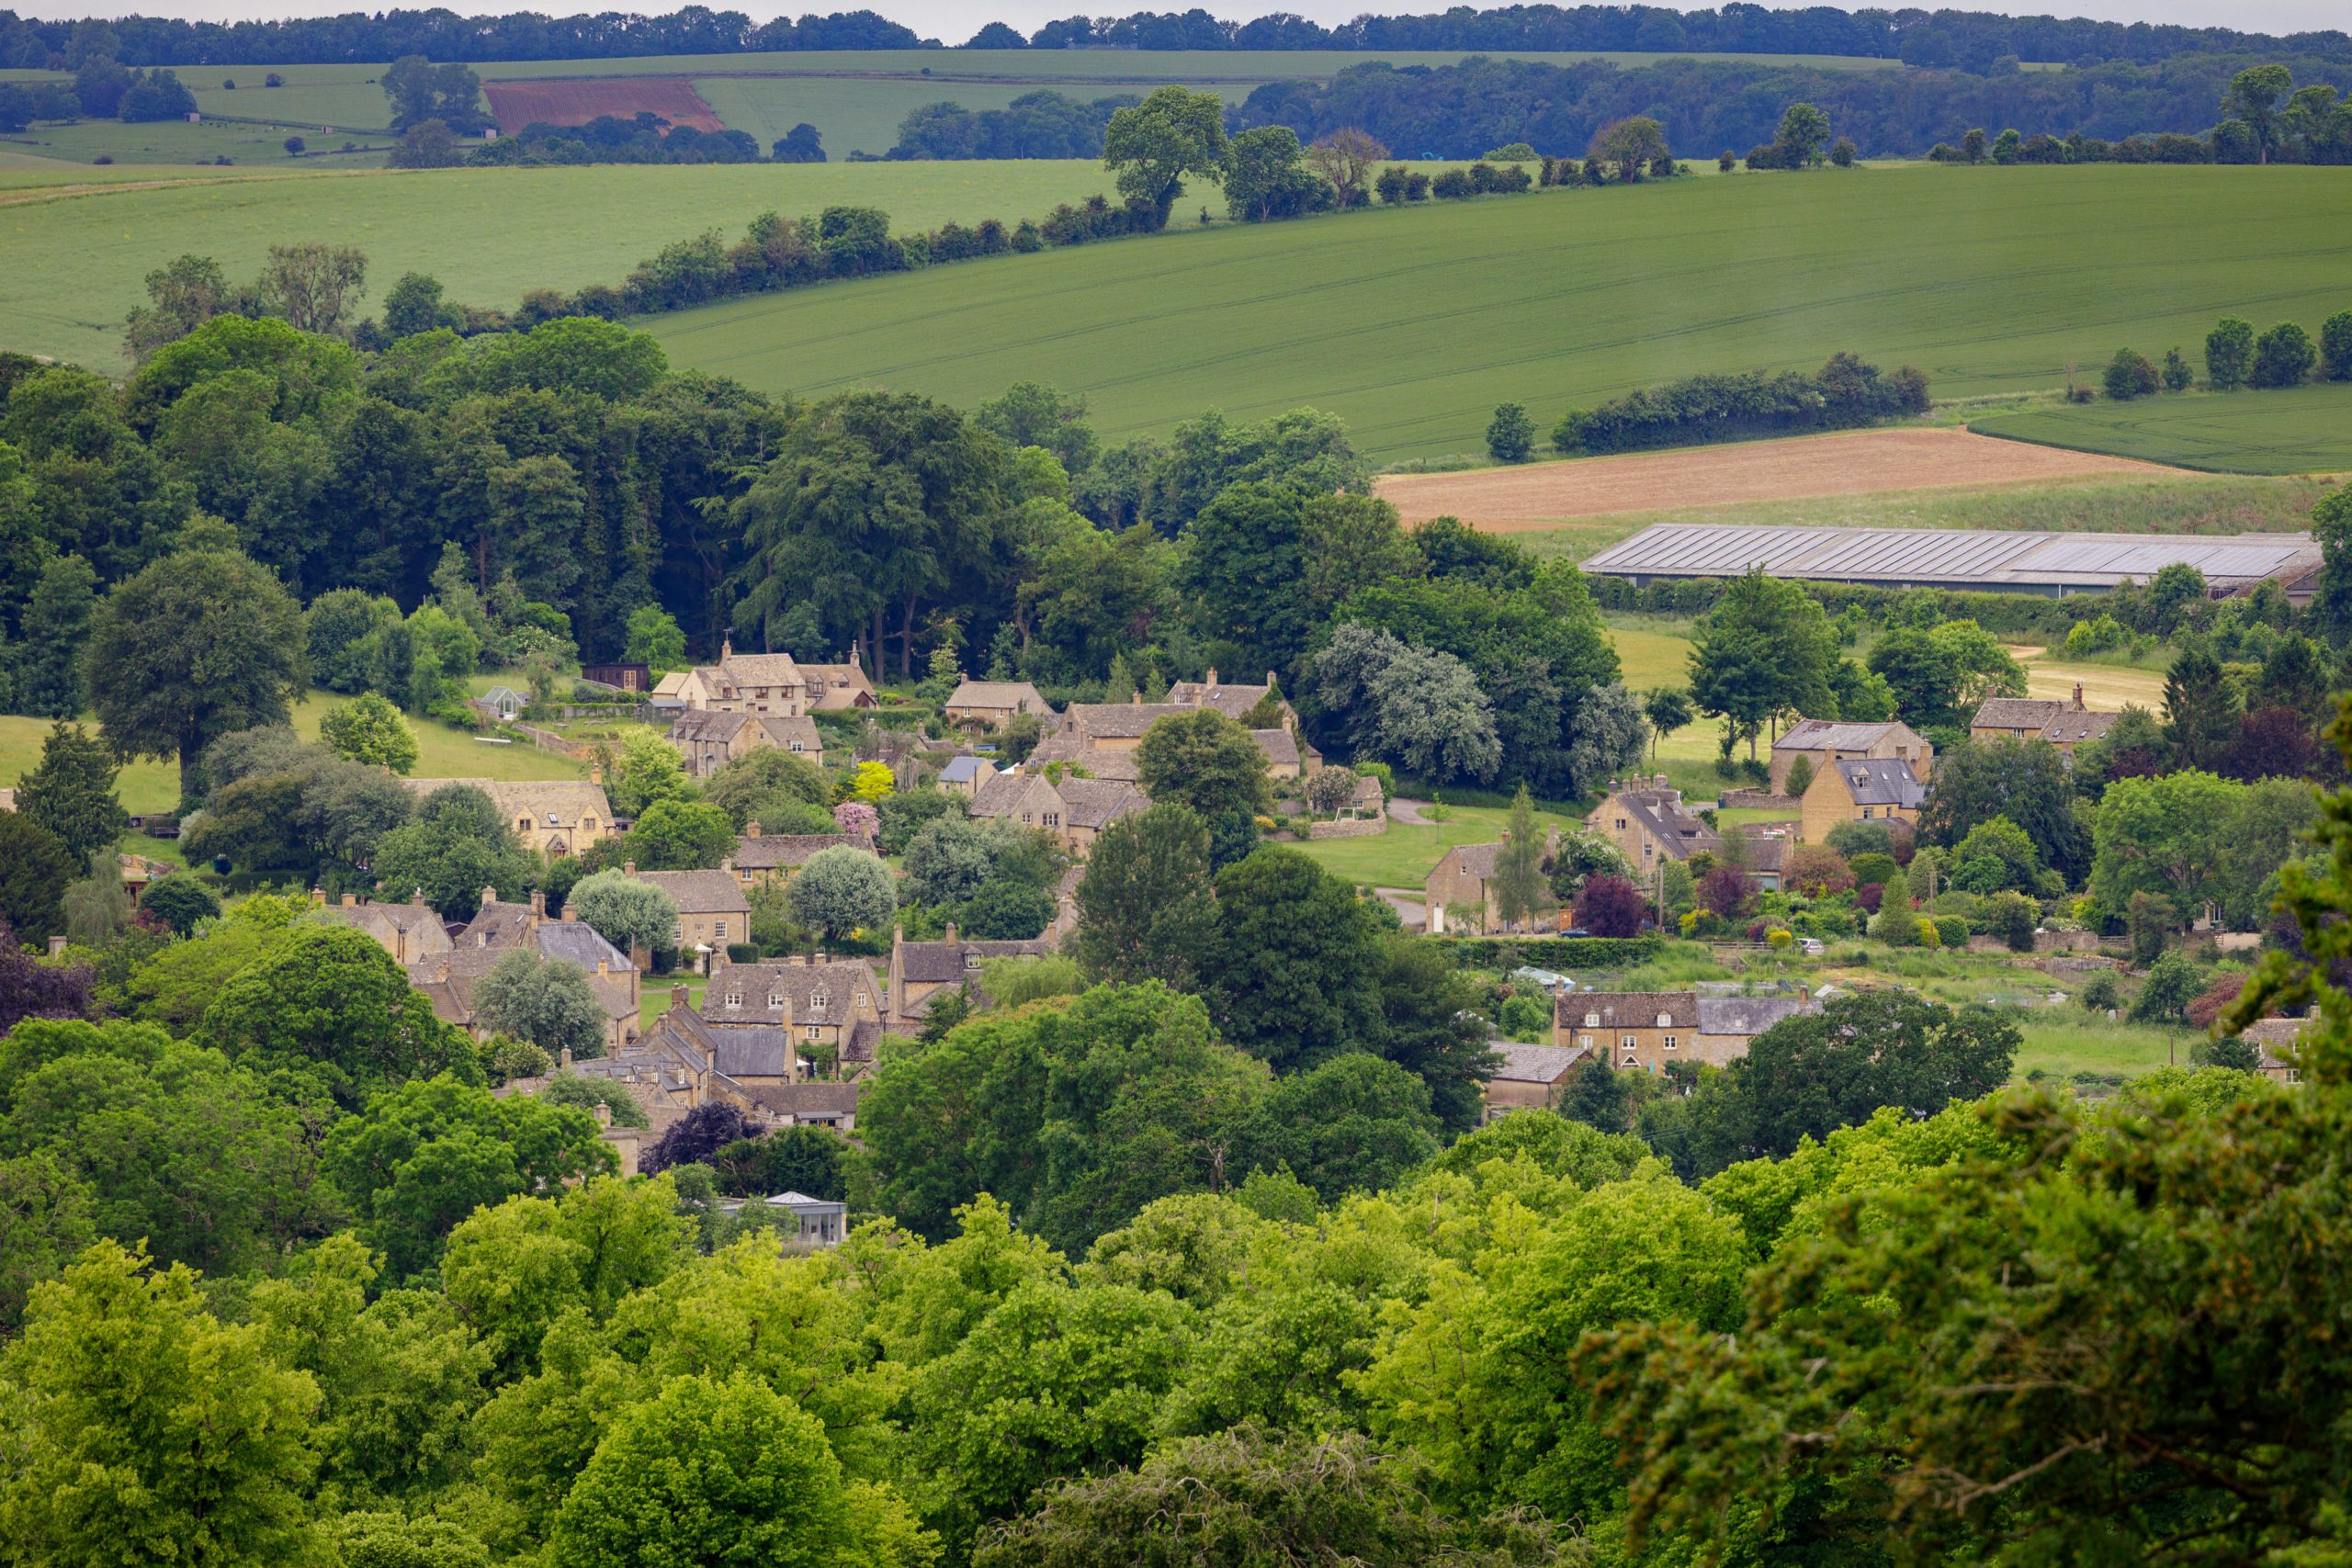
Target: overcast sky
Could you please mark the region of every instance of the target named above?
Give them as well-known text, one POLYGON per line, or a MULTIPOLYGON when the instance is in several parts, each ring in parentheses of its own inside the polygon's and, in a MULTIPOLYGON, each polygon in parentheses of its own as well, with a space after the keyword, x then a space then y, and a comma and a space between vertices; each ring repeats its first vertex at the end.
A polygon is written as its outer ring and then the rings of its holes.
MULTIPOLYGON (((2347 27, 2352 9, 2346 0, 1937 0, 1938 7, 2197 25, 2222 25, 2271 33, 2347 27)), ((1148 5, 1118 0, 794 0, 787 4, 729 4, 727 0, 704 0, 713 9, 739 9, 762 20, 774 15, 871 8, 944 42, 960 42, 989 19, 1003 19, 1027 31, 1058 17, 1187 9, 1185 0, 1159 0, 1148 5)), ((383 9, 388 0, 0 0, 25 16, 51 17, 135 13, 229 21, 383 9)), ((1277 10, 1306 15, 1329 26, 1363 13, 1419 14, 1444 10, 1451 0, 1284 0, 1277 5, 1211 4, 1205 7, 1221 17, 1246 17, 1277 10)), ((493 0, 445 0, 450 8, 470 16, 526 8, 557 15, 607 9, 610 0, 529 0, 500 5, 493 0)), ((634 7, 651 13, 676 8, 655 0, 634 7)), ((401 4, 421 8, 433 0, 401 0, 401 4)))

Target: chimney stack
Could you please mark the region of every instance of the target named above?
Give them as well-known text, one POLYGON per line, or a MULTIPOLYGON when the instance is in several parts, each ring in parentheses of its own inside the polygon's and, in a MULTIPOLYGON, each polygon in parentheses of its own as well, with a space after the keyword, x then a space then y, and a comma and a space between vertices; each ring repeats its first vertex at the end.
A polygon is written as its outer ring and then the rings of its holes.
POLYGON ((635 863, 632 860, 624 863, 623 870, 626 875, 634 875, 636 871, 635 863))
POLYGON ((58 957, 63 954, 68 943, 67 936, 53 933, 48 940, 48 949, 51 958, 58 957))
POLYGON ((611 1108, 607 1102, 601 1100, 594 1106, 594 1114, 600 1128, 609 1128, 613 1122, 611 1108))
POLYGON ((571 1048, 567 1045, 560 1048, 559 1062, 561 1069, 568 1070, 573 1066, 573 1054, 571 1048))
POLYGON ((604 782, 604 773, 601 764, 592 765, 590 777, 592 784, 596 786, 601 787, 604 782))
POLYGON ((2081 711, 2085 709, 2084 688, 2082 682, 2078 681, 2074 684, 2073 693, 2073 706, 2075 710, 2081 711))
POLYGON ((578 919, 576 906, 567 899, 560 909, 560 918, 564 922, 576 922, 578 919))
POLYGON ((357 907, 359 901, 356 895, 349 892, 343 893, 340 899, 341 907, 348 908, 357 907))
POLYGON ((530 908, 533 915, 544 917, 546 910, 546 895, 544 890, 534 890, 530 896, 530 908))
POLYGON ((944 940, 950 944, 956 943, 957 940, 957 929, 953 921, 946 923, 944 930, 944 940))
POLYGON ((481 889, 480 902, 483 908, 494 907, 499 901, 497 892, 494 886, 486 886, 481 889))
POLYGON ((749 839, 757 840, 762 837, 762 828, 759 820, 753 819, 747 822, 745 835, 749 839))
POLYGON ((1212 666, 1206 670, 1204 685, 1214 688, 1218 684, 1218 672, 1216 667, 1212 666))
POLYGON ((325 902, 325 896, 322 887, 315 886, 310 891, 310 901, 315 907, 322 907, 325 902))

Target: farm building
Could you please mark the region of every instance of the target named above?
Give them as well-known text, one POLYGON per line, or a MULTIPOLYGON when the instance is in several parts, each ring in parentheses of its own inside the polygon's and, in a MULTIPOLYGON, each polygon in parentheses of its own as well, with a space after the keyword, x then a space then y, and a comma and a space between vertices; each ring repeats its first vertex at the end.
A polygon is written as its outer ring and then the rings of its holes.
POLYGON ((1724 526, 1670 524, 1652 526, 1584 561, 1584 571, 1625 577, 1641 586, 1654 581, 1737 577, 1757 567, 1776 577, 1875 585, 2027 592, 2059 597, 2146 582, 2165 566, 2180 561, 2198 568, 2215 594, 2245 591, 2263 580, 2275 580, 2299 603, 2309 598, 2321 560, 2309 534, 2209 536, 1816 526, 1724 526))

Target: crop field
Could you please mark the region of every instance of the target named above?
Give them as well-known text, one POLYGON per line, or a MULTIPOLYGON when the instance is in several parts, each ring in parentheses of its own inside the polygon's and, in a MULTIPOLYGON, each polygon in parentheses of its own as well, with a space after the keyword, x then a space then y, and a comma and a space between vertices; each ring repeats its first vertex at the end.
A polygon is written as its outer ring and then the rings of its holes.
POLYGON ((584 81, 559 80, 500 81, 485 84, 484 94, 499 124, 511 132, 535 122, 555 125, 580 125, 605 116, 627 119, 649 111, 673 124, 708 133, 727 129, 689 82, 680 77, 637 77, 584 81))
POLYGON ((1564 521, 1658 508, 1817 499, 1878 491, 2043 481, 2091 475, 2134 475, 2152 480, 2177 473, 2154 464, 1993 439, 1953 428, 1898 428, 1858 431, 1442 473, 1386 476, 1376 488, 1409 525, 1449 514, 1487 531, 1510 532, 1556 527, 1564 521))
POLYGON ((120 367, 120 321, 144 297, 144 276, 184 252, 212 256, 236 279, 256 273, 271 243, 315 240, 360 246, 370 257, 368 310, 401 273, 418 269, 441 278, 454 299, 508 308, 530 287, 574 288, 594 281, 616 282, 659 246, 716 226, 734 237, 760 211, 806 212, 842 201, 883 207, 904 230, 985 217, 1038 215, 1110 186, 1103 169, 1085 161, 864 164, 639 166, 458 170, 177 182, 162 188, 0 196, 0 347, 46 354, 106 368, 120 367))
POLYGON ((1939 397, 2041 390, 2128 341, 2154 349, 2199 341, 2215 318, 2260 299, 2263 317, 2319 321, 2344 303, 2339 281, 2352 264, 2352 174, 2331 168, 2143 167, 1955 168, 1920 165, 1543 193, 1126 242, 718 305, 648 321, 678 361, 803 394, 879 382, 970 404, 1024 377, 1084 393, 1105 437, 1157 433, 1211 406, 1245 420, 1306 404, 1339 414, 1374 456, 1393 460, 1475 449, 1497 402, 1523 400, 1546 427, 1559 412, 1677 375, 1746 367, 1814 367, 1836 349, 1928 369, 1939 397))
MULTIPOLYGON (((1972 428, 1991 435, 2083 451, 2153 458, 2197 468, 2269 474, 2352 470, 2352 381, 2278 389, 2160 396, 2122 402, 2104 401, 1995 415, 1973 423, 1972 428)), ((2258 318, 2264 325, 2287 313, 2265 306, 2258 318)), ((2338 291, 2352 300, 2352 286, 2338 291)), ((2307 324, 2316 337, 2317 319, 2307 324)))

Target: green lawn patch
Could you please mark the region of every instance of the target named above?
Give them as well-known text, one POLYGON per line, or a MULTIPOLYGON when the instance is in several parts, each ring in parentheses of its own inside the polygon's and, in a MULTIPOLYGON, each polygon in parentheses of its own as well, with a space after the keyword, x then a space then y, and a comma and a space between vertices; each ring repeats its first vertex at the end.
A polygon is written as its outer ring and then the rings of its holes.
MULTIPOLYGON (((1498 842, 1510 814, 1505 808, 1447 807, 1445 822, 1419 827, 1392 819, 1383 834, 1360 838, 1327 840, 1294 845, 1334 874, 1355 885, 1419 889, 1447 850, 1457 845, 1498 842)), ((1553 812, 1538 810, 1539 824, 1558 826, 1563 832, 1581 826, 1581 819, 1553 812)))

